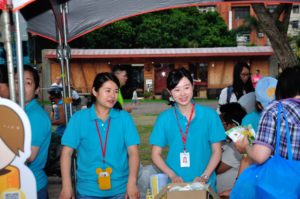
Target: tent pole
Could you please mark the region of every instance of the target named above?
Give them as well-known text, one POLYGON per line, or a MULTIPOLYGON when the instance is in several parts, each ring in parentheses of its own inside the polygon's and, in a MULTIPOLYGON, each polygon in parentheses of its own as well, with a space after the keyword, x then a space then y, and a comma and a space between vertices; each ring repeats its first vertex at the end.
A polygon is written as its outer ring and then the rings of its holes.
MULTIPOLYGON (((62 38, 60 32, 60 30, 58 30, 58 38, 59 44, 57 48, 57 58, 59 59, 61 68, 61 76, 63 88, 63 99, 65 99, 67 95, 66 94, 66 86, 65 88, 66 83, 64 75, 65 73, 64 60, 63 55, 64 57, 63 49, 63 45, 62 38)), ((64 100, 64 109, 66 125, 68 123, 69 119, 67 111, 67 105, 64 100)))
POLYGON ((25 108, 24 89, 24 84, 20 83, 23 82, 24 82, 24 77, 23 73, 24 73, 23 65, 23 61, 22 44, 20 26, 20 15, 19 11, 16 11, 14 14, 15 18, 16 36, 16 40, 17 64, 18 78, 18 82, 21 82, 18 84, 19 90, 19 94, 18 98, 19 100, 19 104, 23 109, 25 108))
MULTIPOLYGON (((68 34, 67 23, 67 19, 66 15, 68 7, 67 8, 67 3, 63 3, 62 6, 62 11, 63 29, 63 35, 64 33, 63 40, 63 57, 65 61, 66 67, 66 72, 67 90, 68 98, 69 98, 73 97, 71 95, 70 76, 70 61, 69 63, 70 55, 70 49, 68 43, 68 34)), ((73 116, 72 115, 72 103, 68 103, 67 106, 68 106, 70 111, 69 112, 69 117, 73 116)))
POLYGON ((3 17, 4 31, 3 29, 4 35, 3 40, 6 53, 7 62, 8 80, 9 85, 10 99, 15 102, 16 102, 15 84, 14 79, 13 57, 12 51, 11 36, 10 29, 9 10, 7 9, 5 10, 3 10, 3 17))
MULTIPOLYGON (((66 1, 65 3, 61 4, 61 8, 63 24, 63 39, 61 39, 61 41, 63 48, 63 58, 66 64, 66 78, 68 85, 67 83, 68 96, 69 100, 71 97, 70 76, 70 64, 69 59, 70 61, 71 53, 70 48, 68 44, 68 36, 67 21, 67 17, 66 15, 68 7, 66 6, 68 5, 66 1)), ((77 168, 76 167, 76 153, 74 153, 72 160, 72 168, 74 183, 73 188, 74 186, 74 190, 76 190, 76 185, 77 181, 76 172, 77 168)), ((72 103, 68 103, 67 105, 69 108, 69 112, 71 118, 72 115, 72 103)), ((75 196, 76 198, 78 197, 76 196, 75 196)))

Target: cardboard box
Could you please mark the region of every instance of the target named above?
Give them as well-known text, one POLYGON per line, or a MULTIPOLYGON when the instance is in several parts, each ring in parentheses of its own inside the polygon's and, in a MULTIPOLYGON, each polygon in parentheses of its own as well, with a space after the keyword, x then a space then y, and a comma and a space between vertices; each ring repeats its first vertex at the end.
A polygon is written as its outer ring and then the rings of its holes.
POLYGON ((156 195, 154 199, 212 199, 219 199, 219 197, 209 186, 208 190, 198 190, 180 191, 169 191, 172 186, 185 186, 189 183, 173 183, 168 185, 162 189, 158 195, 156 195))

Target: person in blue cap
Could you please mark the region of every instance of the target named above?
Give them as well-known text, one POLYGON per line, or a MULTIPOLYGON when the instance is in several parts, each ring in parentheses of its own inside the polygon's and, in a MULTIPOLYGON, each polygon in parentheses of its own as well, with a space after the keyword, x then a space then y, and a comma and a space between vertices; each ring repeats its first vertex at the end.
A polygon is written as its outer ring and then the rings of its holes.
POLYGON ((268 105, 271 102, 275 99, 275 92, 277 83, 277 79, 276 79, 272 77, 263 77, 263 78, 259 80, 256 86, 255 91, 256 102, 255 106, 256 110, 252 112, 247 114, 243 119, 242 122, 242 126, 248 126, 250 123, 256 133, 257 131, 258 125, 263 111, 268 105))
POLYGON ((221 158, 221 141, 226 139, 224 128, 221 121, 216 111, 208 107, 193 103, 193 88, 194 90, 193 80, 190 72, 183 68, 179 68, 170 72, 167 81, 167 87, 174 100, 173 106, 160 114, 156 121, 151 134, 149 142, 152 146, 152 159, 155 165, 164 173, 168 176, 171 182, 189 182, 196 181, 209 184, 216 191, 216 177, 215 170, 221 158), (164 147, 168 147, 168 152, 166 160, 163 159, 162 152, 164 147))
POLYGON ((75 149, 77 152, 77 179, 76 190, 78 199, 84 199, 88 198, 99 199, 122 199, 126 198, 139 199, 139 191, 137 187, 137 177, 139 165, 139 155, 138 151, 139 137, 132 118, 128 112, 115 108, 117 100, 120 84, 116 76, 110 73, 99 73, 94 80, 92 88, 92 105, 90 108, 81 110, 75 113, 70 120, 62 138, 62 142, 63 148, 61 156, 62 190, 59 198, 74 198, 75 194, 72 186, 71 175, 71 158, 75 149))

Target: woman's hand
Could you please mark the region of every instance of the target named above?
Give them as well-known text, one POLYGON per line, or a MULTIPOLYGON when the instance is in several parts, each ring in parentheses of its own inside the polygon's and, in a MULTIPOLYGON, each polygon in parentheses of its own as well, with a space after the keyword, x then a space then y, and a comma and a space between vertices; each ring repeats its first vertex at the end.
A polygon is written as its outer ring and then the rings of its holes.
POLYGON ((229 190, 226 190, 222 192, 221 191, 218 195, 221 197, 226 197, 226 198, 230 196, 231 190, 232 189, 227 189, 229 190))
POLYGON ((72 188, 68 187, 64 188, 61 190, 60 196, 59 194, 59 199, 75 199, 75 196, 73 191, 72 188))
POLYGON ((194 182, 199 182, 205 184, 208 182, 209 178, 209 176, 205 175, 204 175, 200 177, 196 177, 193 181, 194 182))
POLYGON ((128 199, 138 199, 140 198, 140 194, 137 186, 135 183, 128 182, 127 187, 126 195, 125 198, 128 199))
POLYGON ((184 182, 182 178, 179 176, 173 175, 175 176, 171 176, 170 178, 172 183, 183 183, 184 182))

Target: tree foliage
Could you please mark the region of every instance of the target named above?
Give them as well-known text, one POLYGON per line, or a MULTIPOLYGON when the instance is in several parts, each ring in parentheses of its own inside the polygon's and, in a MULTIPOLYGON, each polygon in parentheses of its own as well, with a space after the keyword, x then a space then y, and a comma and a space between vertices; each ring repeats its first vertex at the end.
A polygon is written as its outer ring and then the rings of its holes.
POLYGON ((229 31, 225 23, 218 13, 215 12, 201 13, 194 7, 191 8, 175 9, 141 15, 124 20, 116 22, 93 32, 76 40, 71 43, 71 47, 90 48, 170 48, 182 48, 207 47, 236 46, 235 32, 229 31))

